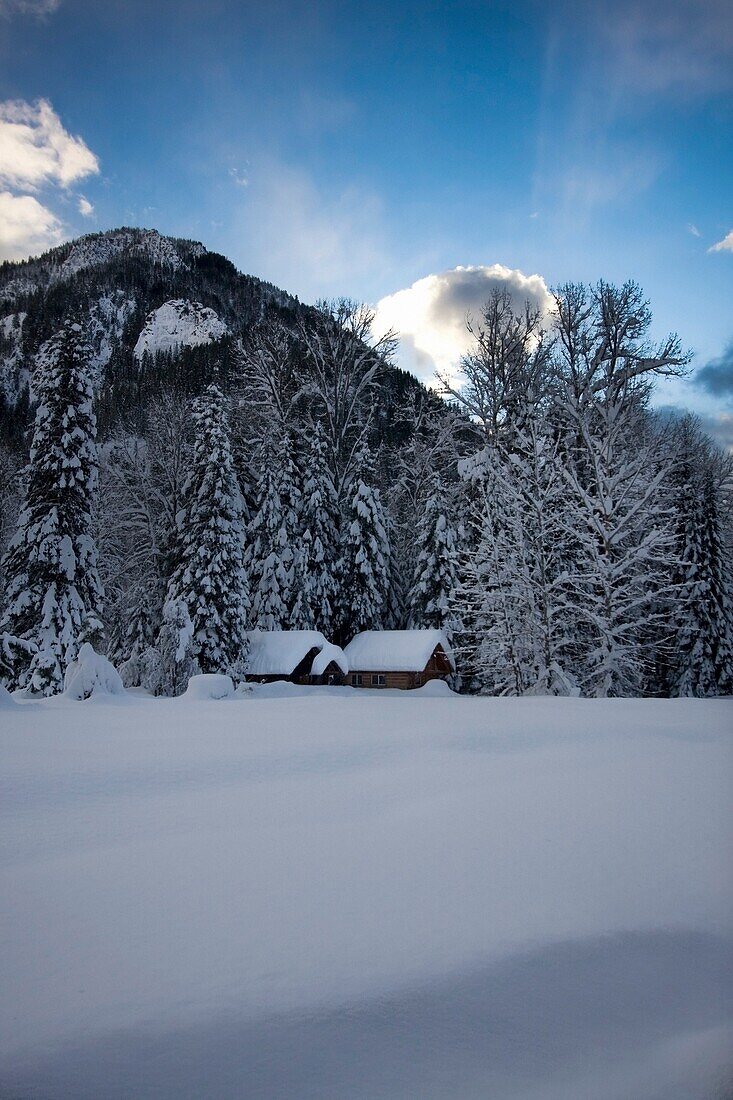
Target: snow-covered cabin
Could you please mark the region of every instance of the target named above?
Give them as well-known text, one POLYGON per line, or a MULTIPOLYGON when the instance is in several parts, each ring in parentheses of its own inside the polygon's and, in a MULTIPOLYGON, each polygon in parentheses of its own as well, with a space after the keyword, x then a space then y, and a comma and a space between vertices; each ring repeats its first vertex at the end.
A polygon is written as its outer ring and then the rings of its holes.
POLYGON ((322 633, 316 631, 296 630, 248 631, 249 651, 247 662, 247 680, 259 682, 268 682, 283 680, 303 684, 342 684, 348 671, 348 664, 343 650, 329 642, 322 633))
POLYGON ((355 636, 344 649, 349 669, 348 682, 356 687, 416 688, 433 679, 448 677, 455 669, 453 655, 445 633, 437 629, 366 631, 355 636))

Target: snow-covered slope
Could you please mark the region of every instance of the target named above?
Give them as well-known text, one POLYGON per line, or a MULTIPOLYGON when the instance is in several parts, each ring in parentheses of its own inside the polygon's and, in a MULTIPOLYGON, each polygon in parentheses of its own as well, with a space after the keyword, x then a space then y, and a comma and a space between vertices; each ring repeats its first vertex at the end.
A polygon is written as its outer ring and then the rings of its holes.
POLYGON ((109 362, 115 348, 120 344, 126 327, 136 308, 135 299, 119 289, 100 296, 90 311, 87 326, 87 333, 94 352, 93 368, 98 381, 109 362))
POLYGON ((213 310, 197 302, 184 299, 169 300, 149 314, 134 348, 135 359, 141 359, 145 353, 152 354, 173 351, 182 347, 192 347, 216 341, 228 334, 229 329, 213 310))
MULTIPOLYGON (((125 252, 145 257, 152 263, 175 269, 181 266, 183 262, 174 242, 170 238, 164 237, 155 230, 119 230, 113 232, 81 238, 74 243, 68 255, 53 275, 55 279, 66 279, 83 270, 108 263, 115 257, 125 252)), ((202 254, 205 250, 202 245, 198 245, 198 254, 202 254)))
POLYGON ((28 314, 22 311, 0 318, 0 390, 6 401, 13 402, 18 392, 28 383, 29 373, 24 359, 23 344, 23 328, 28 314))
POLYGON ((368 1100, 707 1100, 725 1096, 733 1014, 730 772, 733 749, 731 700, 599 700, 470 698, 430 690, 379 693, 275 686, 220 701, 127 696, 76 703, 65 697, 3 708, 2 879, 0 883, 0 1076, 3 1096, 85 1100, 236 1100, 368 1100))

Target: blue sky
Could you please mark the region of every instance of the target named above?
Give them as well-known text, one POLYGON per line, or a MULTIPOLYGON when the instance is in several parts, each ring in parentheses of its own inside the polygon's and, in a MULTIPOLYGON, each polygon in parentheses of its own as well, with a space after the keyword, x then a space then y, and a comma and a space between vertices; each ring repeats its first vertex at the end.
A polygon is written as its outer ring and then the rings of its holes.
POLYGON ((710 417, 733 413, 733 236, 725 243, 733 227, 733 10, 728 0, 618 0, 613 3, 379 2, 184 0, 0 0, 0 92, 6 125, 35 125, 17 106, 45 99, 52 112, 41 128, 58 155, 54 167, 3 171, 3 146, 0 141, 0 188, 7 189, 5 255, 19 255, 47 241, 128 223, 195 238, 226 254, 243 270, 269 279, 306 300, 343 293, 374 303, 387 300, 382 312, 392 320, 404 318, 404 361, 424 374, 459 341, 456 316, 439 328, 455 302, 474 307, 503 266, 521 289, 524 277, 539 274, 549 287, 565 280, 638 279, 651 299, 657 333, 675 328, 696 354, 697 367, 717 360, 716 387, 677 381, 660 389, 657 401, 689 404, 710 417))

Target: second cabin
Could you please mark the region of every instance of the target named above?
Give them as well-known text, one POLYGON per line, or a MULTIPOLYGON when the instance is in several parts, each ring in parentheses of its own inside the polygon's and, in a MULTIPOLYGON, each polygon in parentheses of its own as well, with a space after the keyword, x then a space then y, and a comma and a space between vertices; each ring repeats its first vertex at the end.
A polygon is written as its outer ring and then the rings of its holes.
POLYGON ((355 636, 343 651, 348 663, 348 673, 344 681, 354 687, 369 688, 393 688, 404 689, 417 688, 434 679, 447 679, 455 670, 453 656, 445 634, 437 629, 365 631, 355 636))

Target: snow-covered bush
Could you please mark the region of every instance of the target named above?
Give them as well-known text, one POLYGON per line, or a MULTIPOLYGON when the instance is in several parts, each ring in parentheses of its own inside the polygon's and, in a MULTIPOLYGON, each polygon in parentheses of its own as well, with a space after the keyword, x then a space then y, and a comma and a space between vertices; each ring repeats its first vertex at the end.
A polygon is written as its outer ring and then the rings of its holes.
POLYGON ((76 659, 70 662, 66 670, 64 680, 64 695, 83 701, 93 695, 124 695, 124 684, 118 672, 106 657, 97 653, 90 643, 84 643, 80 648, 76 659))

